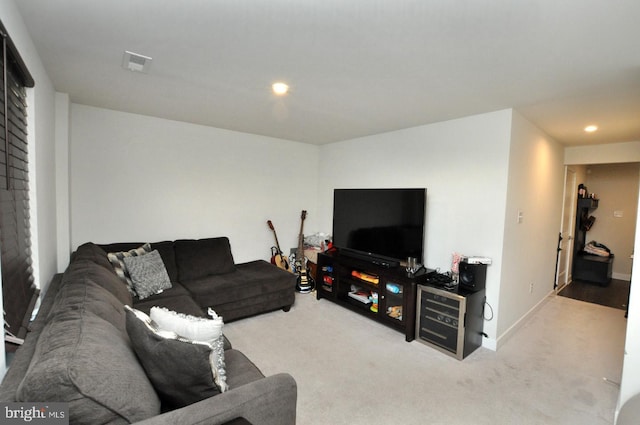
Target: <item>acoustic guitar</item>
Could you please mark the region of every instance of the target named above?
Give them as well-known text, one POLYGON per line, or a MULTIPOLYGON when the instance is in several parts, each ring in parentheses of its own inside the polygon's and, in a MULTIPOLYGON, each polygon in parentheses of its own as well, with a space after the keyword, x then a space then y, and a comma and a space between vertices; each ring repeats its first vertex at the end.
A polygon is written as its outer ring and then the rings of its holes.
POLYGON ((308 272, 306 259, 304 253, 304 245, 303 224, 307 214, 306 210, 303 210, 301 216, 301 221, 298 242, 298 248, 296 253, 295 264, 297 279, 296 290, 299 292, 304 294, 309 293, 314 289, 314 283, 308 272))
POLYGON ((289 262, 286 256, 284 256, 280 248, 276 232, 271 220, 268 220, 267 223, 269 227, 272 231, 274 235, 276 246, 271 248, 272 252, 271 263, 282 269, 294 273, 290 266, 289 262))

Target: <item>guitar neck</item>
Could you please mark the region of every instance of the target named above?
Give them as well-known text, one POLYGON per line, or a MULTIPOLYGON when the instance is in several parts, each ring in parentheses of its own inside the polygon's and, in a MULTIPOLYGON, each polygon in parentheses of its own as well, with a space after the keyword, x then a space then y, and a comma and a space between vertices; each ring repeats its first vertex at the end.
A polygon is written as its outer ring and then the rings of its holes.
POLYGON ((272 231, 274 235, 275 240, 277 249, 278 250, 278 254, 281 254, 282 252, 281 247, 280 249, 279 242, 277 236, 277 234, 275 228, 272 223, 271 220, 268 220, 267 223, 269 227, 272 231))
POLYGON ((299 235, 298 246, 299 260, 301 264, 304 262, 304 252, 303 248, 304 242, 303 229, 304 221, 306 217, 306 211, 304 210, 302 211, 300 229, 299 235))
POLYGON ((300 258, 300 260, 302 260, 304 255, 303 239, 302 228, 300 233, 298 247, 298 251, 300 258))
POLYGON ((276 244, 277 250, 278 250, 278 254, 281 254, 282 252, 280 248, 276 232, 275 231, 275 230, 273 231, 276 244))

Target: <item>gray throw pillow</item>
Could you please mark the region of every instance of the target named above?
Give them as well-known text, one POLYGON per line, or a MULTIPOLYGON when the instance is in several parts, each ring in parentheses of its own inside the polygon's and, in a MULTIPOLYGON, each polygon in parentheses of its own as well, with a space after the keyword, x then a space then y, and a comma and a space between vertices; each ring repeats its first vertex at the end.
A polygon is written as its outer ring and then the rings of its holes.
POLYGON ((218 316, 213 309, 209 308, 209 314, 213 317, 210 319, 198 317, 172 311, 162 307, 151 307, 149 315, 155 324, 156 323, 160 330, 174 332, 182 337, 192 340, 208 342, 213 348, 215 356, 215 364, 217 371, 217 375, 215 378, 216 385, 220 388, 221 392, 225 392, 228 388, 226 381, 226 367, 224 353, 224 337, 222 331, 224 323, 222 317, 218 316))
POLYGON ((129 290, 132 295, 136 295, 133 286, 132 282, 124 261, 124 258, 144 255, 151 251, 151 246, 148 242, 139 247, 128 251, 116 252, 109 252, 107 255, 108 260, 112 265, 116 274, 126 283, 129 290))
POLYGON ((125 257, 124 262, 129 273, 133 288, 138 297, 142 299, 161 292, 172 287, 169 277, 160 254, 156 249, 144 255, 125 257))
POLYGON ((159 330, 155 323, 144 313, 125 305, 127 331, 133 347, 148 377, 161 400, 165 409, 176 409, 219 394, 220 390, 215 383, 216 368, 213 364, 213 350, 210 344, 205 342, 192 341, 179 336, 173 332, 159 330))

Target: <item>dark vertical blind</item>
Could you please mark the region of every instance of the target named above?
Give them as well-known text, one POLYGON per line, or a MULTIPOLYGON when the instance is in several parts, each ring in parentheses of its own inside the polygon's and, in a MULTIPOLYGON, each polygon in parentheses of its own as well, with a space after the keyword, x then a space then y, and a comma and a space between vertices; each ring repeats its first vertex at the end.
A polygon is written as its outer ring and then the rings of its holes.
POLYGON ((26 87, 33 87, 33 81, 1 22, 0 33, 2 44, 0 71, 2 75, 0 82, 0 233, 0 253, 5 331, 21 338, 25 336, 31 313, 39 292, 34 283, 31 254, 31 245, 29 201, 28 155, 27 132, 27 108, 26 87))

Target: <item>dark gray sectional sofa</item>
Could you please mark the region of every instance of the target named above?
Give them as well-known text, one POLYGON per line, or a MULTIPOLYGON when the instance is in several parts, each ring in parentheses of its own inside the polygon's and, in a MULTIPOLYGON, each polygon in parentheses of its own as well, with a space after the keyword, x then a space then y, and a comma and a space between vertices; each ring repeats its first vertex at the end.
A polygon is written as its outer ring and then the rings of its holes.
POLYGON ((183 407, 168 411, 159 398, 140 363, 127 332, 124 306, 129 305, 146 313, 154 305, 190 315, 205 317, 207 308, 212 307, 227 321, 280 308, 287 310, 293 304, 295 295, 295 277, 262 260, 238 265, 233 263, 228 238, 198 239, 150 244, 160 253, 173 287, 141 301, 132 295, 107 259, 107 251, 127 250, 140 244, 81 245, 72 255, 71 261, 65 273, 54 278, 43 299, 36 319, 32 322, 24 344, 17 351, 0 387, 0 401, 69 402, 70 423, 85 424, 220 424, 243 423, 275 425, 295 424, 297 391, 296 382, 289 374, 282 373, 267 377, 245 356, 225 341, 226 382, 230 386, 227 391, 183 407))

